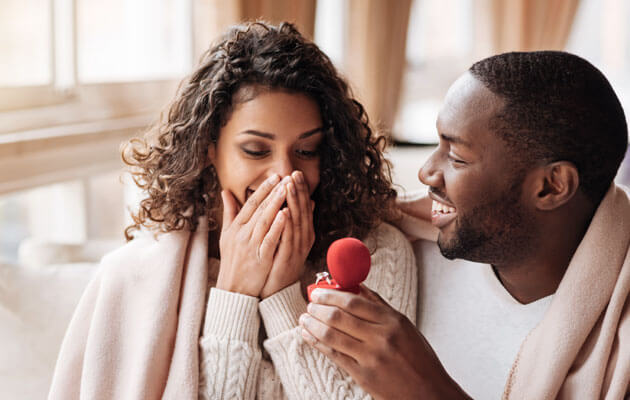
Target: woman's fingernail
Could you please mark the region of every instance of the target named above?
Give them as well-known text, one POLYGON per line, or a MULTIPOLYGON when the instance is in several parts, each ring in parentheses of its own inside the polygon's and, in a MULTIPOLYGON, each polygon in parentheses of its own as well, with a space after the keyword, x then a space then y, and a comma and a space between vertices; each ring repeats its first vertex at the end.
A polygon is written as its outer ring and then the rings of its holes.
POLYGON ((312 301, 317 301, 321 292, 321 290, 319 289, 315 289, 311 292, 311 296, 312 301))
POLYGON ((301 335, 302 337, 307 343, 314 344, 317 342, 316 338, 309 333, 306 329, 301 329, 301 335))
POLYGON ((308 318, 309 318, 307 314, 302 314, 299 319, 299 322, 301 326, 303 326, 308 322, 308 318))
POLYGON ((283 185, 279 187, 277 193, 278 197, 283 197, 285 194, 285 186, 283 185))
POLYGON ((297 192, 295 186, 291 181, 288 185, 290 191, 293 195, 297 195, 297 192))
POLYGON ((271 184, 275 184, 280 180, 280 176, 277 174, 273 174, 268 178, 268 182, 271 184))
POLYGON ((301 184, 304 183, 304 179, 303 174, 301 171, 297 171, 296 175, 295 173, 295 178, 297 182, 301 184))
POLYGON ((307 306, 307 312, 311 314, 313 313, 313 303, 309 303, 307 306))

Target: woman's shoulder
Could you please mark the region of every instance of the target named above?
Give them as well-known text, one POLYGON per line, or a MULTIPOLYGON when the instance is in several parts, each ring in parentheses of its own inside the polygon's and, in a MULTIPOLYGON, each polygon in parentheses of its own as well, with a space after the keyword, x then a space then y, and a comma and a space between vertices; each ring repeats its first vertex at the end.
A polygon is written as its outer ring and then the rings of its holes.
POLYGON ((412 248, 410 243, 405 236, 399 229, 388 223, 383 222, 370 231, 366 238, 365 243, 372 252, 383 251, 398 251, 404 254, 413 254, 412 248))
POLYGON ((417 289, 417 270, 414 254, 410 243, 402 232, 395 227, 387 223, 380 223, 368 236, 366 243, 372 254, 372 265, 365 283, 369 288, 375 291, 392 306, 413 321, 415 320, 417 289))
POLYGON ((172 232, 157 235, 150 233, 142 234, 116 249, 104 255, 99 266, 99 272, 101 276, 115 277, 120 276, 133 276, 138 279, 144 275, 152 275, 152 272, 166 265, 171 264, 178 258, 182 257, 186 250, 189 232, 172 232))
POLYGON ((393 226, 387 223, 382 223, 370 232, 365 242, 372 255, 372 266, 370 275, 376 278, 381 278, 385 275, 390 276, 398 276, 410 274, 415 268, 415 256, 411 244, 400 230, 393 226))

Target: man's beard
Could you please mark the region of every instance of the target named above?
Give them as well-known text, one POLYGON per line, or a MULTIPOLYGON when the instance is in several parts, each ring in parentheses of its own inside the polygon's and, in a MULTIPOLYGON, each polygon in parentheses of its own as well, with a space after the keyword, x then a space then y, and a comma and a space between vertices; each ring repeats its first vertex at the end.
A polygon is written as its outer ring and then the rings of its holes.
POLYGON ((452 238, 445 240, 441 233, 438 239, 438 245, 443 256, 449 259, 459 258, 477 262, 496 264, 508 261, 527 251, 532 233, 529 220, 519 202, 520 190, 509 190, 496 200, 474 208, 469 213, 458 215, 455 221, 455 231, 452 238))

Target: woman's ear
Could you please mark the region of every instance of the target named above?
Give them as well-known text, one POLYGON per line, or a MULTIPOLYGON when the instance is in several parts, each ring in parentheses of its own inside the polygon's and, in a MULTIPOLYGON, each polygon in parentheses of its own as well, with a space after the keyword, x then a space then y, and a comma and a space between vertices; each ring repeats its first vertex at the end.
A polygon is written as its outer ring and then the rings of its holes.
POLYGON ((208 148, 206 160, 205 167, 207 167, 213 164, 215 159, 216 151, 216 143, 212 141, 208 147, 208 148))
POLYGON ((534 200, 535 207, 540 210, 549 211, 553 210, 565 204, 575 196, 579 186, 579 176, 578 171, 575 165, 566 161, 558 161, 547 165, 539 169, 536 173, 535 182, 536 196, 534 200))

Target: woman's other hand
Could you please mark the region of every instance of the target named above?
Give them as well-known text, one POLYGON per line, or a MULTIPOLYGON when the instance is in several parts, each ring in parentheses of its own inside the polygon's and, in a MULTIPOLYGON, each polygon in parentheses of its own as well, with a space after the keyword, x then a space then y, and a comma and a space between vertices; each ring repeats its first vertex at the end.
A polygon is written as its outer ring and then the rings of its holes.
POLYGON ((389 221, 397 227, 404 233, 408 240, 412 242, 421 239, 436 241, 439 231, 431 225, 431 212, 432 200, 428 196, 424 190, 399 195, 396 200, 397 212, 397 217, 389 221))
POLYGON ((252 296, 259 297, 274 262, 274 256, 278 248, 284 228, 289 220, 289 213, 288 209, 280 210, 287 197, 287 185, 292 179, 287 177, 281 181, 279 175, 275 174, 270 177, 252 194, 239 211, 238 203, 231 192, 225 190, 221 192, 223 203, 223 219, 219 245, 221 257, 221 264, 216 286, 220 289, 252 296))
POLYGON ((310 199, 309 188, 301 171, 294 171, 291 176, 291 180, 287 186, 287 202, 290 218, 285 222, 277 254, 274 259, 270 273, 260 295, 265 298, 298 281, 304 272, 305 262, 314 243, 315 237, 313 222, 314 202, 310 199))

